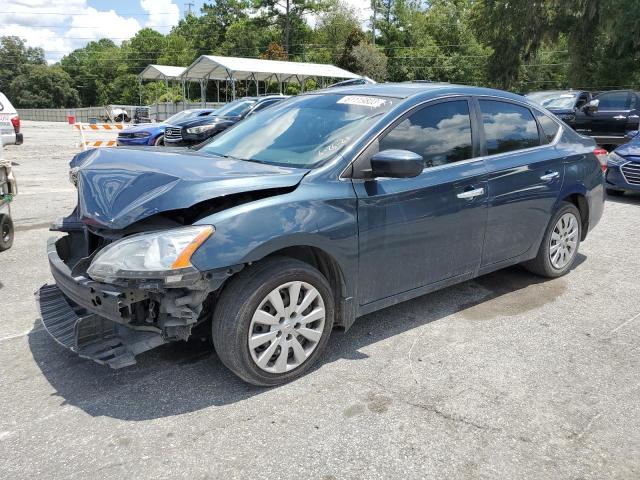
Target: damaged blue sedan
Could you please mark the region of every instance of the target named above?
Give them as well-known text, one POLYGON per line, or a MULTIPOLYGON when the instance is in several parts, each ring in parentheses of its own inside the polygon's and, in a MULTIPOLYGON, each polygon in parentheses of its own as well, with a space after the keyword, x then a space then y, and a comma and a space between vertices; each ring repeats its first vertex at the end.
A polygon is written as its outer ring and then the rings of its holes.
POLYGON ((54 339, 80 356, 118 369, 135 363, 136 355, 163 344, 202 335, 211 338, 220 360, 239 377, 255 385, 277 385, 302 375, 319 359, 334 328, 348 329, 357 317, 520 262, 533 273, 552 278, 566 274, 574 267, 580 244, 602 216, 604 198, 603 167, 593 140, 579 135, 547 111, 521 97, 496 90, 442 84, 408 83, 342 87, 297 96, 250 117, 196 150, 148 150, 125 148, 86 151, 74 158, 72 181, 77 185, 78 203, 74 211, 51 228, 65 234, 48 242, 48 258, 55 283, 43 286, 37 294, 43 324, 54 339))

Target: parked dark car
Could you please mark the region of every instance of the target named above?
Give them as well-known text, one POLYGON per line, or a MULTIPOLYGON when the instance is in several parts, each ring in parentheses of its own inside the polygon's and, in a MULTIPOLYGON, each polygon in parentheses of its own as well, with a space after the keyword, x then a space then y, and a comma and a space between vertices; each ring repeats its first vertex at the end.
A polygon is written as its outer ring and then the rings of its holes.
POLYGON ((582 137, 522 97, 496 90, 443 84, 379 84, 337 88, 297 96, 252 116, 196 150, 104 149, 77 154, 78 204, 74 212, 53 228, 67 234, 49 241, 48 258, 55 283, 39 289, 39 309, 46 329, 58 342, 82 356, 117 368, 135 363, 135 355, 164 343, 210 335, 220 360, 245 381, 258 385, 276 385, 300 376, 318 360, 334 327, 349 328, 357 317, 520 262, 536 274, 553 278, 566 274, 574 267, 579 246, 602 216, 604 197, 604 176, 593 139, 582 137))
POLYGON ((218 110, 210 108, 205 109, 196 109, 184 110, 173 115, 161 123, 143 123, 126 128, 118 134, 117 143, 118 146, 138 145, 139 146, 157 146, 164 145, 164 133, 167 125, 190 119, 206 117, 213 114, 218 110))
POLYGON ((640 117, 640 97, 638 92, 624 90, 602 92, 593 98, 594 109, 585 108, 577 115, 575 128, 577 132, 593 137, 598 144, 609 147, 626 143, 629 139, 628 132, 638 130, 640 117))
POLYGON ((635 132, 631 132, 631 140, 627 143, 617 148, 609 154, 606 176, 606 190, 609 195, 621 195, 627 192, 640 192, 640 136, 636 130, 635 132))
POLYGON ((576 127, 576 116, 582 114, 582 108, 591 101, 592 97, 591 92, 576 90, 556 90, 552 91, 539 91, 526 94, 525 97, 529 100, 537 103, 553 113, 574 129, 576 127))
POLYGON ((277 95, 271 95, 262 97, 246 97, 231 102, 218 110, 214 116, 206 118, 197 118, 173 123, 165 128, 165 145, 178 146, 197 145, 227 129, 249 116, 283 100, 288 97, 277 95))

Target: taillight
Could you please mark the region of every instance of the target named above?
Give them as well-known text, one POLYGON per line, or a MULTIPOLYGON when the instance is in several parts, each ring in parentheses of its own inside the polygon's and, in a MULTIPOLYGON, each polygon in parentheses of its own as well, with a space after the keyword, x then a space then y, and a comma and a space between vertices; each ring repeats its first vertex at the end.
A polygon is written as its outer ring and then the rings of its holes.
POLYGON ((596 147, 594 150, 594 154, 597 158, 600 164, 602 172, 605 172, 607 169, 607 163, 608 153, 606 149, 600 147, 596 147))
POLYGON ((11 118, 11 122, 13 125, 15 132, 15 133, 19 133, 20 129, 20 119, 18 115, 15 116, 11 118))

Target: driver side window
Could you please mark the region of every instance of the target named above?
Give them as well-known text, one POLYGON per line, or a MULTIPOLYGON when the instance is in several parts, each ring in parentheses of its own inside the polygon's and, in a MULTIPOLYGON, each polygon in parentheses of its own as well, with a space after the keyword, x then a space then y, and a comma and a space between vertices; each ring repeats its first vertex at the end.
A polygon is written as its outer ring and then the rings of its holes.
POLYGON ((391 149, 409 150, 422 156, 424 160, 424 167, 428 168, 473 158, 473 149, 470 114, 467 100, 456 100, 443 102, 425 107, 406 118, 379 140, 379 151, 391 149))

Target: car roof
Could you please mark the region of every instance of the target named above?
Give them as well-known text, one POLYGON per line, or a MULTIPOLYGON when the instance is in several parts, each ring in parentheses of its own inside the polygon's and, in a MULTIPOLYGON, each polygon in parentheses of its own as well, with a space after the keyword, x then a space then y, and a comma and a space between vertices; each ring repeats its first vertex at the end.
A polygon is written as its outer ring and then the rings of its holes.
POLYGON ((309 92, 314 94, 368 95, 383 96, 401 99, 407 99, 417 96, 423 96, 428 97, 430 93, 434 96, 442 94, 453 95, 470 95, 497 96, 522 102, 527 100, 520 95, 500 90, 487 88, 446 83, 428 82, 408 82, 404 83, 388 83, 368 85, 359 85, 340 87, 335 87, 309 92))
POLYGON ((557 90, 544 90, 534 91, 528 92, 525 96, 527 95, 539 93, 560 94, 574 94, 578 95, 582 93, 589 93, 588 91, 582 90, 567 89, 561 90, 563 89, 559 89, 557 90))

